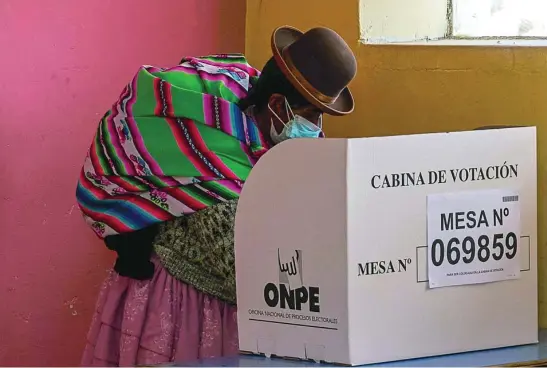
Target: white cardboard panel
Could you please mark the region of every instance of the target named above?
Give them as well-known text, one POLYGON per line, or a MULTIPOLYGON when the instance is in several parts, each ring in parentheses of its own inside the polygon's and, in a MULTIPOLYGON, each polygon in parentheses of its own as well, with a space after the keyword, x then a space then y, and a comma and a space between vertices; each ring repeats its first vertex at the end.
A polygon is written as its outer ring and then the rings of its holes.
MULTIPOLYGON (((294 140, 280 144, 265 155, 251 173, 239 201, 235 232, 236 268, 240 349, 246 351, 355 365, 537 342, 537 216, 536 139, 534 127, 451 133, 356 139, 294 140), (522 233, 520 280, 428 290, 427 285, 426 201, 427 194, 491 188, 511 188, 520 192, 522 233), (518 164, 518 177, 497 180, 453 181, 450 176, 443 184, 422 185, 377 189, 370 186, 374 175, 421 172, 425 175, 431 170, 450 170, 455 169, 501 165, 505 162, 510 165, 518 164), (289 280, 280 271, 278 252, 285 263, 293 251, 300 251, 293 268, 312 299, 312 303, 302 304, 300 310, 268 306, 264 293, 265 286, 287 290, 289 280), (406 272, 359 276, 359 263, 406 260, 410 259, 406 272)), ((293 294, 306 300, 301 289, 293 294)), ((271 289, 268 296, 276 296, 271 289)))
MULTIPOLYGON (((254 168, 244 187, 237 209, 235 237, 236 271, 238 290, 238 304, 242 309, 238 316, 240 336, 240 349, 258 353, 257 341, 261 341, 261 346, 270 346, 272 351, 259 350, 260 352, 292 357, 305 358, 308 352, 321 352, 321 346, 328 345, 330 358, 335 361, 348 360, 347 307, 346 205, 346 169, 347 139, 326 139, 319 146, 314 139, 301 139, 296 146, 291 140, 278 145, 265 155, 254 168), (279 285, 278 248, 303 251, 302 260, 302 272, 304 284, 314 286, 319 285, 332 295, 325 300, 321 289, 321 315, 336 315, 339 319, 336 330, 300 327, 281 323, 304 324, 308 322, 292 318, 275 318, 258 314, 262 312, 283 312, 281 308, 268 308, 264 301, 263 291, 266 284, 275 283, 279 285), (257 319, 273 321, 277 323, 256 322, 257 319)), ((300 314, 311 315, 303 310, 300 314)))
POLYGON ((348 158, 348 220, 350 336, 352 361, 385 361, 530 343, 537 341, 537 282, 536 257, 537 217, 535 128, 514 128, 496 130, 390 137, 350 140, 348 158), (519 280, 478 285, 470 285, 428 290, 427 278, 427 248, 418 248, 426 244, 426 195, 433 193, 444 193, 494 188, 515 189, 520 192, 522 233, 526 245, 533 238, 532 246, 521 248, 521 261, 525 267, 529 256, 533 261, 533 270, 522 272, 519 280), (410 172, 427 173, 432 170, 447 170, 448 179, 442 184, 422 185, 395 188, 375 189, 371 187, 371 178, 375 175, 410 172), (518 177, 494 180, 454 181, 449 170, 467 168, 485 168, 505 163, 511 165, 518 164, 518 177), (357 277, 356 263, 379 260, 396 260, 410 258, 414 265, 407 272, 357 277), (368 334, 352 326, 366 326, 375 333, 368 334), (367 295, 374 296, 374 304, 367 295))

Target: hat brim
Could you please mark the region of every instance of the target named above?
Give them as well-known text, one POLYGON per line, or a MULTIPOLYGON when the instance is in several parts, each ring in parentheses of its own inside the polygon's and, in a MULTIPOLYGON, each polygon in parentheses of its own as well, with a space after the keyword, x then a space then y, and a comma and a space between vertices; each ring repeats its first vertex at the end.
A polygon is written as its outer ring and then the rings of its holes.
POLYGON ((304 33, 294 27, 284 26, 274 30, 271 40, 271 45, 274 58, 277 64, 289 81, 309 102, 325 113, 336 116, 340 116, 350 114, 354 109, 354 99, 348 87, 344 89, 333 103, 329 104, 324 103, 319 100, 301 83, 296 75, 291 71, 282 55, 283 50, 301 37, 304 33))

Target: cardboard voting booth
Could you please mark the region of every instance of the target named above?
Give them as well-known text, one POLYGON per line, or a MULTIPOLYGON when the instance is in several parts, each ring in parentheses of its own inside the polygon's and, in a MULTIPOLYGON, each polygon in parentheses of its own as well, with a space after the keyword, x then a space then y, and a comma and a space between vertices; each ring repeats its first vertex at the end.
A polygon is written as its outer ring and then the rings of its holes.
POLYGON ((383 362, 532 343, 538 342, 537 252, 536 131, 534 127, 356 139, 301 139, 284 142, 267 153, 252 171, 239 200, 235 230, 235 248, 240 351, 251 353, 355 365, 383 362))

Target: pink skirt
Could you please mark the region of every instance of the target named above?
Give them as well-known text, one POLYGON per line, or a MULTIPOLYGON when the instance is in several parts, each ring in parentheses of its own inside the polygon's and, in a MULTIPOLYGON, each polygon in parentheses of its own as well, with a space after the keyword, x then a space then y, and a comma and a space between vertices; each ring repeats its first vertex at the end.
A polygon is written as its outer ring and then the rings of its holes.
POLYGON ((158 259, 154 257, 155 274, 152 280, 140 281, 123 277, 112 271, 101 288, 95 313, 92 320, 82 361, 82 366, 123 366, 152 365, 224 356, 238 355, 237 312, 236 307, 225 303, 173 278, 161 265, 158 259))

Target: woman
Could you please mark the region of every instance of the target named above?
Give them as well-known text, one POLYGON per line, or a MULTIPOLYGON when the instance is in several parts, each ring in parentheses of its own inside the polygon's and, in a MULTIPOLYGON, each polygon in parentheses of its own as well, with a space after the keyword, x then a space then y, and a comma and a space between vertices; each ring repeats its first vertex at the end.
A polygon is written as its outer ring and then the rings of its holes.
POLYGON ((353 99, 347 87, 355 75, 356 61, 349 47, 333 30, 316 28, 304 33, 290 27, 281 27, 272 34, 273 58, 268 61, 261 73, 249 66, 242 55, 221 55, 199 58, 184 58, 178 66, 168 69, 143 67, 102 120, 85 161, 77 188, 77 198, 84 217, 93 229, 118 256, 114 268, 101 289, 81 365, 120 366, 146 365, 238 354, 233 245, 233 227, 237 200, 250 170, 269 148, 287 139, 322 137, 321 124, 322 114, 345 115, 353 111, 353 99))

